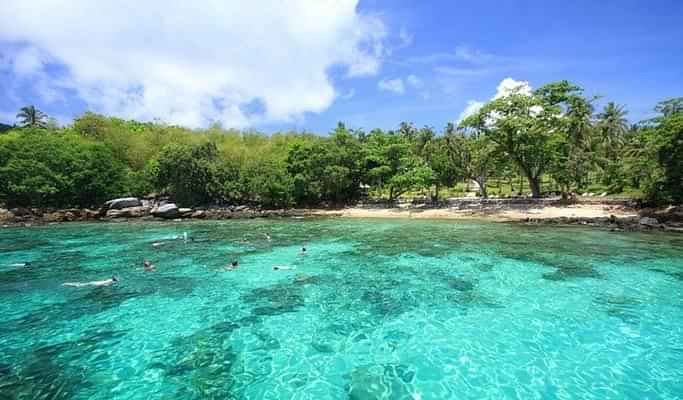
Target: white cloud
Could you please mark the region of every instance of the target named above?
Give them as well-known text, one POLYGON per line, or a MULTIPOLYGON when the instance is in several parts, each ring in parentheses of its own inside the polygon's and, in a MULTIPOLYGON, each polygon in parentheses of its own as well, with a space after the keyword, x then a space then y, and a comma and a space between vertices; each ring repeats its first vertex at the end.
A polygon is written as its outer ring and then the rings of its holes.
MULTIPOLYGON (((521 94, 529 97, 532 93, 532 89, 528 81, 518 81, 511 78, 506 78, 501 81, 497 87, 496 94, 490 99, 493 100, 513 94, 521 94)), ((469 100, 465 109, 461 113, 458 118, 458 122, 469 116, 474 114, 480 110, 485 104, 485 102, 474 100, 469 100)), ((538 106, 534 106, 530 108, 532 114, 536 114, 543 109, 538 106)))
POLYGON ((329 1, 308 0, 246 2, 238 1, 205 2, 165 1, 99 1, 75 0, 66 3, 48 0, 5 0, 0 8, 0 41, 23 47, 11 60, 17 77, 39 74, 49 85, 39 91, 52 99, 60 98, 57 92, 72 90, 95 111, 130 118, 148 120, 159 118, 167 122, 195 127, 218 121, 227 127, 242 127, 261 122, 285 121, 300 118, 307 112, 321 112, 329 107, 337 95, 328 73, 331 66, 344 66, 348 77, 376 74, 386 53, 384 43, 387 33, 381 18, 357 13, 357 0, 329 1), (263 105, 263 113, 246 113, 243 106, 255 102, 263 105), (62 71, 57 77, 45 69, 45 59, 62 71))
POLYGON ((406 77, 406 83, 411 86, 415 88, 419 88, 422 87, 422 81, 416 76, 411 74, 406 77))
POLYGON ((459 122, 468 117, 475 114, 476 113, 483 107, 485 103, 483 102, 478 101, 474 100, 469 100, 466 107, 460 114, 457 120, 459 122))
POLYGON ((517 81, 511 78, 505 78, 498 84, 497 91, 493 99, 496 99, 507 96, 514 93, 517 94, 521 94, 526 96, 530 96, 532 92, 532 89, 528 81, 517 81))
POLYGON ((378 86, 379 90, 392 92, 396 94, 403 94, 405 91, 405 86, 403 81, 401 78, 387 80, 385 79, 378 81, 378 86))

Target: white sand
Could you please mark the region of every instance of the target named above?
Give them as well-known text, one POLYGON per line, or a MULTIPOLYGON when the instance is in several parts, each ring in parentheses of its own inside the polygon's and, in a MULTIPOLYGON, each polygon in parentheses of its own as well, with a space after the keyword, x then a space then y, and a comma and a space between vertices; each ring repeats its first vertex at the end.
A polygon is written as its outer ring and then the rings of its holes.
POLYGON ((518 205, 506 207, 493 207, 477 209, 466 209, 460 210, 451 208, 433 209, 377 208, 347 208, 340 210, 318 210, 311 212, 316 215, 330 215, 352 218, 404 218, 427 219, 489 219, 495 221, 507 221, 526 220, 527 218, 542 219, 565 217, 598 218, 613 215, 618 218, 635 217, 637 213, 619 206, 588 204, 582 205, 560 206, 544 206, 518 205))

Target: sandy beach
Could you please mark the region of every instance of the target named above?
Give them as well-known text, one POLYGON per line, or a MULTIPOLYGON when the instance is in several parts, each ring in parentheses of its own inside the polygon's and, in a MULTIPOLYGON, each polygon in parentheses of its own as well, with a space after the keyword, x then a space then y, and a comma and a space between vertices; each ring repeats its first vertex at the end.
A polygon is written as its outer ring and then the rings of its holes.
POLYGON ((338 210, 322 210, 316 211, 317 215, 338 216, 352 218, 404 218, 427 219, 477 219, 481 218, 494 221, 525 221, 531 218, 536 220, 553 219, 564 217, 571 218, 605 218, 613 215, 617 218, 629 218, 638 216, 636 211, 621 206, 597 204, 579 204, 566 206, 528 205, 485 206, 478 208, 468 208, 462 209, 454 208, 367 208, 355 207, 338 210))

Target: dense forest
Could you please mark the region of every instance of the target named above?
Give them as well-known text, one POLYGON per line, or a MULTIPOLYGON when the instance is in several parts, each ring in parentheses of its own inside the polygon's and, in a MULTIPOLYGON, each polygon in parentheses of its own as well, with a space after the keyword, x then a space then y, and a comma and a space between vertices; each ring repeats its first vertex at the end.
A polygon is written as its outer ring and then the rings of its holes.
POLYGON ((225 129, 217 125, 207 129, 195 130, 160 123, 129 121, 88 112, 61 128, 33 106, 24 107, 17 116, 18 126, 0 129, 0 200, 10 206, 37 206, 41 207, 96 206, 110 198, 128 195, 141 196, 151 193, 168 195, 181 205, 258 204, 264 207, 277 207, 349 204, 366 193, 395 202, 400 196, 422 194, 435 200, 467 191, 470 182, 477 181, 482 197, 528 194, 536 198, 553 191, 566 197, 573 192, 595 191, 639 197, 653 204, 683 203, 683 97, 664 101, 654 107, 657 117, 630 126, 625 108, 612 102, 596 111, 596 99, 586 97, 580 88, 566 81, 550 83, 532 92, 515 91, 493 100, 457 125, 449 123, 441 133, 430 127, 419 128, 404 122, 391 131, 347 129, 342 122, 326 136, 300 132, 266 134, 225 129))

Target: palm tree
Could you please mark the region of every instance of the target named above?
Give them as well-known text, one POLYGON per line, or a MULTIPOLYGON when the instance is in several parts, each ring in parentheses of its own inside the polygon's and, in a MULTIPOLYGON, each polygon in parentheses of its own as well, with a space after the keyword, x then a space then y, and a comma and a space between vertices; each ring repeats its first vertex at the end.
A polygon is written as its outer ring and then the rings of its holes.
POLYGON ((23 127, 42 128, 47 128, 48 125, 47 120, 47 114, 37 109, 33 105, 29 105, 20 109, 20 112, 16 116, 16 118, 20 119, 19 125, 23 127))
POLYGON ((625 117, 627 113, 623 106, 615 104, 614 102, 609 102, 602 113, 598 114, 598 129, 602 135, 602 139, 605 146, 606 153, 609 159, 613 159, 616 154, 616 150, 624 144, 624 138, 629 128, 628 120, 625 117))

